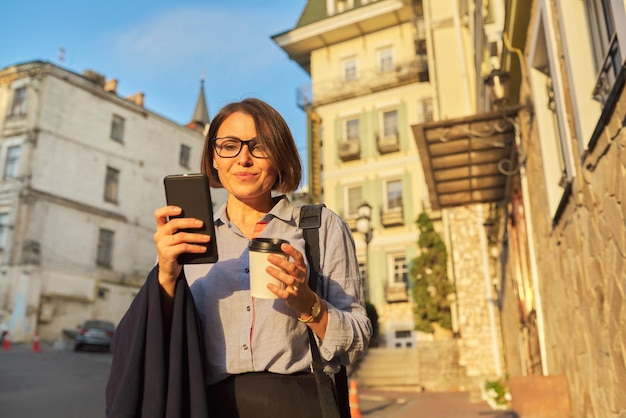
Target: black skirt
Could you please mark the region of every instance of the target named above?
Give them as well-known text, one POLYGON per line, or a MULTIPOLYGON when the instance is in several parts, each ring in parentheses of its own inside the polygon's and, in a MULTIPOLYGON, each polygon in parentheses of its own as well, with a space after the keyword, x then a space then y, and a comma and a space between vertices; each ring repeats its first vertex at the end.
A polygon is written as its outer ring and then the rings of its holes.
POLYGON ((321 412, 314 373, 305 372, 287 375, 265 372, 233 375, 218 383, 208 386, 208 393, 210 418, 295 418, 321 418, 321 412))

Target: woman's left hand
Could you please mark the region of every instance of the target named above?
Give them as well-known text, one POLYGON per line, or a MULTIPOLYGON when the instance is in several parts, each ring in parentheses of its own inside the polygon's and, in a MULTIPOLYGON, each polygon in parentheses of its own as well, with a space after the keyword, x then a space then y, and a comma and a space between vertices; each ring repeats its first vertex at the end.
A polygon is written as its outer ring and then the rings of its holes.
POLYGON ((282 244, 281 249, 288 257, 287 259, 274 255, 269 255, 268 259, 276 268, 272 266, 267 267, 267 273, 280 281, 285 285, 281 288, 273 284, 268 284, 268 289, 281 298, 284 299, 286 304, 300 317, 305 318, 310 315, 312 307, 316 300, 314 292, 308 285, 307 269, 303 254, 289 244, 282 244))

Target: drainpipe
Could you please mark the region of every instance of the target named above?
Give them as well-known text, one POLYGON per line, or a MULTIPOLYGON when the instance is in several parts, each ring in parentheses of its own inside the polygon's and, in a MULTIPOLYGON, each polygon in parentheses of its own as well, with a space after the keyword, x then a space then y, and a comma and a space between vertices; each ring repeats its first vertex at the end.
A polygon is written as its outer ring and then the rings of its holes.
POLYGON ((478 216, 477 220, 479 233, 480 243, 481 248, 485 250, 481 251, 482 257, 482 267, 485 284, 485 295, 489 319, 492 348, 492 352, 494 360, 495 373, 499 376, 502 374, 502 368, 495 319, 495 313, 492 287, 491 282, 488 254, 487 248, 488 248, 486 236, 482 220, 485 219, 483 205, 478 205, 478 216))

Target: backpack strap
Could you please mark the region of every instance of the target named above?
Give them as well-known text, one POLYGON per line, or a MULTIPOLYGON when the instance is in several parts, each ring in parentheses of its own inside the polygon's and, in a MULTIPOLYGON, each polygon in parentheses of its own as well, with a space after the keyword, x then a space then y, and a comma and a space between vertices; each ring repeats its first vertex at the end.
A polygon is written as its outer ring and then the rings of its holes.
POLYGON ((303 230, 303 234, 305 241, 305 248, 306 256, 310 266, 309 273, 309 287, 316 292, 320 268, 319 232, 321 224, 321 212, 325 204, 318 204, 316 205, 308 205, 302 206, 300 215, 299 228, 303 230))
MULTIPOLYGON (((315 337, 311 329, 307 327, 313 362, 313 370, 316 376, 320 398, 326 398, 326 402, 321 403, 323 417, 336 417, 337 410, 329 409, 331 404, 327 401, 333 399, 337 405, 339 410, 339 417, 344 418, 350 418, 349 395, 347 373, 346 367, 342 365, 339 372, 335 376, 335 384, 336 392, 324 383, 329 381, 324 377, 323 365, 319 349, 315 341, 315 337)), ((315 292, 317 292, 317 284, 321 267, 320 259, 319 238, 319 229, 321 225, 321 212, 325 204, 318 204, 316 205, 308 205, 302 206, 300 217, 299 226, 302 230, 305 241, 305 249, 306 255, 309 265, 309 287, 315 292)))

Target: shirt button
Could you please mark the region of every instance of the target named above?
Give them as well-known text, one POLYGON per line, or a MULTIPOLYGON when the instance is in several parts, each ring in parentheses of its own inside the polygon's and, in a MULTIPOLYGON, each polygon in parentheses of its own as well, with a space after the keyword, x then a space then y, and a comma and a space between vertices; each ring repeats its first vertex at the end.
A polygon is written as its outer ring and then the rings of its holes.
POLYGON ((248 346, 249 345, 245 344, 242 346, 243 350, 248 350, 248 346))
POLYGON ((245 268, 244 272, 245 270, 245 273, 249 273, 249 268, 245 268))

